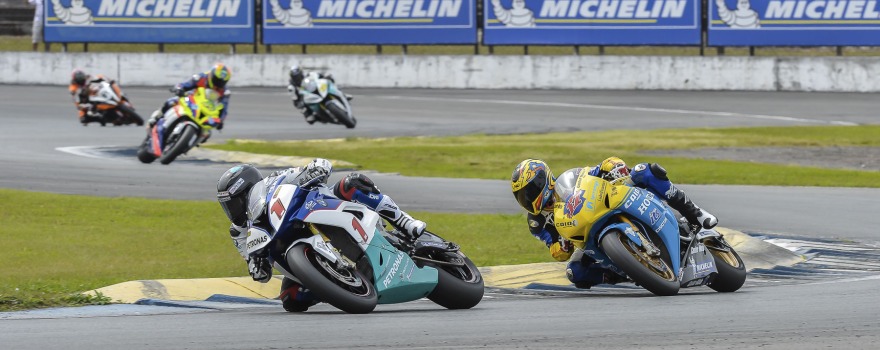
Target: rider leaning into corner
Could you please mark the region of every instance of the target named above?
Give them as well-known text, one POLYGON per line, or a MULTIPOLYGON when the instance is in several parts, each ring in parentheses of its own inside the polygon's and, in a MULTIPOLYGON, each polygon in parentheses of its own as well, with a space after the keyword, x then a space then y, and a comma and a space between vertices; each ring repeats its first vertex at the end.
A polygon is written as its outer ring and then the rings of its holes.
POLYGON ((554 203, 558 200, 564 200, 564 195, 572 191, 576 180, 582 171, 588 171, 588 175, 602 178, 609 181, 630 176, 629 184, 648 190, 658 197, 666 201, 669 206, 677 211, 692 225, 696 225, 708 229, 717 225, 716 217, 694 204, 683 191, 674 186, 667 176, 666 170, 657 163, 641 163, 629 169, 621 158, 609 157, 597 166, 589 168, 573 168, 562 173, 558 178, 554 177, 548 165, 543 160, 531 159, 524 160, 514 169, 511 180, 513 194, 519 204, 528 212, 527 217, 530 233, 545 243, 554 259, 558 261, 569 260, 566 271, 568 279, 579 288, 586 288, 603 283, 614 284, 627 280, 615 272, 600 267, 595 260, 583 254, 582 249, 574 250, 571 242, 560 236, 554 225, 554 203))
POLYGON ((176 96, 167 100, 160 109, 153 112, 148 122, 148 129, 155 125, 156 121, 160 118, 171 108, 179 102, 179 97, 185 96, 187 92, 199 88, 204 88, 213 90, 219 94, 219 101, 222 105, 222 110, 219 117, 221 121, 215 128, 221 131, 227 114, 229 99, 232 92, 226 89, 226 85, 231 78, 231 70, 221 62, 213 66, 209 71, 195 74, 188 80, 178 84, 169 90, 176 96))
MULTIPOLYGON (((260 208, 262 194, 269 193, 278 186, 284 184, 292 184, 306 187, 325 186, 333 167, 329 160, 318 158, 307 165, 273 172, 264 178, 258 169, 248 164, 234 166, 225 172, 218 181, 217 192, 218 201, 231 222, 229 232, 233 243, 241 256, 247 261, 249 273, 254 280, 265 283, 272 278, 272 267, 265 255, 248 255, 246 249, 247 233, 250 227, 260 227, 265 230, 270 231, 267 209, 264 202, 260 208), (248 218, 248 209, 259 211, 251 214, 252 220, 248 218)), ((426 225, 423 221, 417 220, 401 210, 390 197, 381 193, 372 180, 363 174, 352 172, 332 186, 332 192, 337 198, 362 204, 372 209, 402 232, 418 238, 425 230, 426 225)), ((320 301, 308 290, 303 288, 300 281, 285 276, 282 281, 280 296, 284 309, 290 312, 302 312, 320 301)))
MULTIPOLYGON (((293 102, 293 105, 303 113, 304 117, 308 124, 314 124, 317 120, 313 111, 305 106, 303 98, 298 89, 302 84, 305 77, 305 74, 301 67, 297 65, 292 65, 289 71, 289 84, 287 88, 293 102)), ((335 80, 332 74, 318 72, 318 78, 327 79, 335 84, 335 80)), ((350 100, 354 99, 351 95, 345 94, 346 99, 350 100)))
POLYGON ((90 122, 98 122, 105 126, 106 121, 101 113, 96 110, 95 106, 89 101, 89 92, 86 88, 89 84, 107 81, 118 95, 125 100, 125 98, 115 80, 110 80, 99 74, 92 76, 80 69, 75 69, 71 75, 71 81, 69 87, 69 91, 72 97, 73 102, 77 109, 80 122, 85 126, 90 122))

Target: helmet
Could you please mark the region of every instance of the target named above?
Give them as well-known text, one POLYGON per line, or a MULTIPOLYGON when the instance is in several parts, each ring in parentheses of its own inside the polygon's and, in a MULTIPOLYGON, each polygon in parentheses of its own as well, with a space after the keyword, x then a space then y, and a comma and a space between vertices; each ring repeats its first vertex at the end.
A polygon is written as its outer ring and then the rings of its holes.
POLYGON ((302 82, 304 78, 304 74, 302 69, 297 65, 295 65, 291 66, 289 73, 291 84, 298 87, 302 82))
POLYGON ((231 72, 224 64, 218 63, 211 69, 210 74, 210 88, 215 89, 221 89, 225 88, 226 83, 230 80, 231 76, 231 72))
POLYGON ((79 86, 85 85, 85 84, 89 77, 89 75, 84 72, 84 71, 80 69, 76 69, 72 72, 71 77, 71 82, 72 84, 81 85, 79 86))
POLYGON ((602 162, 599 166, 599 176, 608 181, 613 181, 624 177, 629 176, 629 170, 623 160, 617 157, 609 157, 602 162))
POLYGON ((555 183, 555 179, 548 165, 543 160, 527 159, 518 164, 512 174, 511 181, 512 191, 514 196, 519 204, 530 213, 535 214, 539 213, 550 204, 553 197, 553 190, 555 183))
POLYGON ((238 226, 244 226, 247 218, 247 198, 251 188, 263 178, 259 170, 249 164, 241 164, 233 167, 226 171, 220 178, 217 185, 217 195, 218 201, 229 219, 232 223, 238 226))

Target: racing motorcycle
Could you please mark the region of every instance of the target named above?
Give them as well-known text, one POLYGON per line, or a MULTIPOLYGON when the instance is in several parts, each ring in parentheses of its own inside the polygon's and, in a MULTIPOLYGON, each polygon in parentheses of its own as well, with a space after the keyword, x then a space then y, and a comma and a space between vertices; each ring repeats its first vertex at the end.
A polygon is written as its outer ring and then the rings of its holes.
POLYGON ((310 109, 315 116, 317 121, 323 123, 340 124, 344 125, 348 128, 354 128, 356 124, 356 120, 351 111, 351 107, 345 94, 337 88, 334 82, 330 79, 322 78, 315 72, 310 72, 303 80, 301 85, 298 89, 306 108, 310 109))
POLYGON ((583 254, 592 258, 604 268, 615 272, 657 295, 666 296, 677 294, 680 289, 705 285, 719 292, 734 292, 742 286, 746 279, 746 268, 741 258, 720 233, 711 229, 703 229, 698 225, 690 225, 682 218, 682 226, 671 209, 647 190, 627 185, 628 176, 611 182, 583 173, 570 183, 556 183, 563 188, 570 189, 554 206, 555 225, 560 234, 583 249, 583 254))
POLYGON ((138 150, 137 157, 142 163, 151 163, 158 158, 161 164, 169 164, 179 156, 186 153, 191 149, 206 141, 210 137, 212 128, 221 123, 220 114, 223 108, 223 104, 219 102, 220 95, 215 91, 201 87, 178 99, 178 103, 167 111, 157 122, 148 129, 147 135, 138 150))
POLYGON ((103 126, 107 123, 111 123, 114 125, 122 125, 135 124, 139 126, 144 125, 144 120, 135 111, 133 106, 118 86, 111 84, 108 81, 103 80, 95 82, 91 82, 88 87, 84 92, 88 94, 88 103, 97 111, 98 115, 91 115, 87 116, 87 121, 97 121, 103 126))
POLYGON ((276 269, 313 292, 318 299, 348 313, 369 313, 379 304, 402 303, 426 297, 437 304, 450 309, 469 309, 478 304, 484 293, 483 278, 474 263, 460 251, 459 246, 427 231, 415 240, 395 229, 387 229, 382 218, 375 212, 360 204, 337 199, 327 186, 280 184, 268 189, 264 186, 254 186, 249 194, 248 217, 253 223, 268 214, 268 223, 253 225, 248 231, 246 245, 247 253, 266 255, 276 269))

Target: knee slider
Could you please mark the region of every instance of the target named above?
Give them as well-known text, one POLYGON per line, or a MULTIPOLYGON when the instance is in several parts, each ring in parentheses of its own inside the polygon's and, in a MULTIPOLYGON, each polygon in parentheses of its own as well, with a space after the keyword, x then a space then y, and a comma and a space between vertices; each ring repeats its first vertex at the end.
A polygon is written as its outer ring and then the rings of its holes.
POLYGON ((334 194, 338 197, 348 200, 352 199, 355 189, 365 193, 379 193, 379 189, 375 185, 372 180, 365 175, 360 173, 352 172, 340 181, 334 189, 334 194))

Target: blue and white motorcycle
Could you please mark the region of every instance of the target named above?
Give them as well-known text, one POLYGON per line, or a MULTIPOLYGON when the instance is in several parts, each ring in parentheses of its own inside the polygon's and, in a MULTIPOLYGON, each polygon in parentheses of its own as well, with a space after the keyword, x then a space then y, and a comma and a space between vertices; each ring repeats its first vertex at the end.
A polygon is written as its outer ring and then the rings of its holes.
POLYGON ((353 114, 347 97, 336 85, 333 80, 321 77, 317 72, 311 72, 304 77, 301 85, 298 88, 306 108, 310 109, 315 116, 317 121, 323 123, 340 124, 344 125, 348 128, 354 128, 357 122, 353 114))
POLYGON ((468 309, 478 304, 484 293, 483 278, 474 263, 459 250, 459 246, 427 231, 414 241, 396 230, 386 230, 383 219, 375 212, 364 205, 337 199, 324 184, 313 187, 281 183, 279 178, 275 186, 254 186, 249 197, 248 216, 251 221, 268 214, 268 222, 258 226, 252 225, 248 232, 246 247, 248 254, 266 254, 274 267, 289 278, 299 281, 319 299, 349 313, 369 313, 379 304, 402 303, 426 297, 439 305, 451 309, 468 309))

